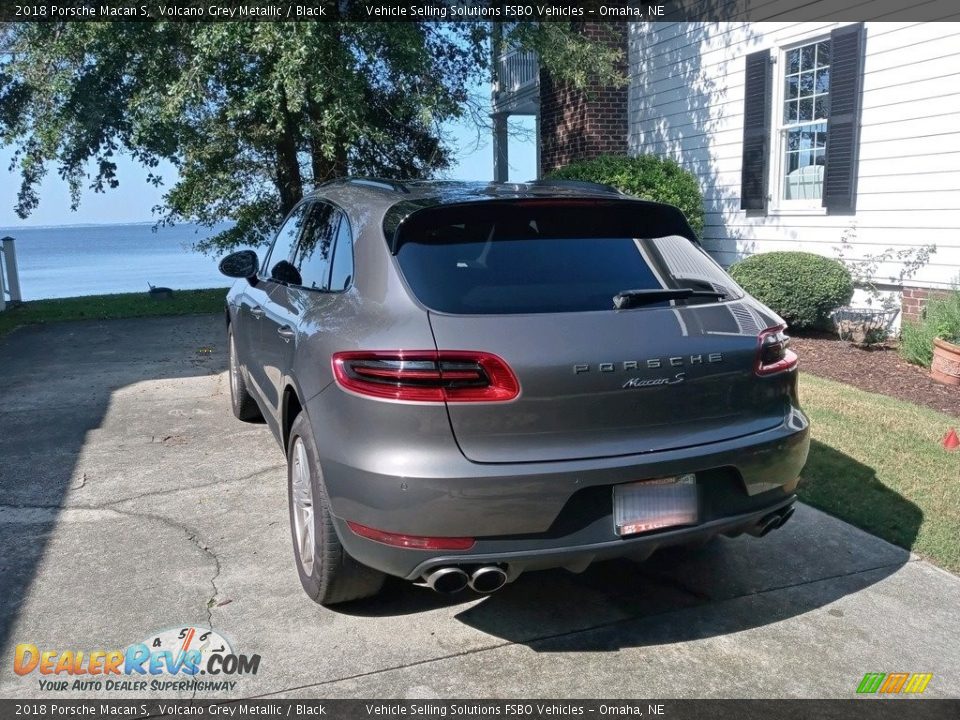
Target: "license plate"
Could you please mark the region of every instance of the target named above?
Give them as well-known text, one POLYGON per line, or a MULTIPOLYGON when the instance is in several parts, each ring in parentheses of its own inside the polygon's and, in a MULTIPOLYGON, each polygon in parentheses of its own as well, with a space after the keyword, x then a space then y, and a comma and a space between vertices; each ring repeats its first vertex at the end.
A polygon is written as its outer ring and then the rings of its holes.
POLYGON ((698 520, 697 480, 693 474, 678 476, 613 486, 614 529, 619 536, 635 534, 668 527, 696 524, 698 520))

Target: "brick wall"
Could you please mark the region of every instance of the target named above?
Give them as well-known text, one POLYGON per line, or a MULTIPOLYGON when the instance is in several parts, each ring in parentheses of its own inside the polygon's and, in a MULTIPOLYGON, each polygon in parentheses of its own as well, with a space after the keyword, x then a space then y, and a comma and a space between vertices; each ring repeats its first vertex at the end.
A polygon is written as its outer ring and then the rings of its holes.
POLYGON ((904 287, 902 295, 901 308, 901 320, 910 322, 919 320, 923 308, 928 298, 932 296, 945 295, 946 291, 931 290, 926 288, 914 287, 904 287))
MULTIPOLYGON (((540 84, 540 161, 543 175, 577 160, 589 159, 604 154, 627 154, 627 87, 593 83, 584 90, 575 90, 564 84, 554 82, 546 71, 541 71, 540 84)), ((627 71, 627 24, 618 22, 582 22, 577 29, 591 39, 604 42, 622 50, 622 59, 618 70, 625 75, 627 71)))

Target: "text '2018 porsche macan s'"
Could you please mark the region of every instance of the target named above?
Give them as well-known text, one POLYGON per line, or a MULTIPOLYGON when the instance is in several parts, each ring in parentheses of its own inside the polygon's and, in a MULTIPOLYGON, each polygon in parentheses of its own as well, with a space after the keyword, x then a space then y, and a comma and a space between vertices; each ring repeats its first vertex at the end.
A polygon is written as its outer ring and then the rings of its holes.
POLYGON ((661 546, 699 544, 721 533, 762 535, 788 521, 809 444, 808 422, 797 400, 797 363, 780 317, 748 295, 704 252, 680 211, 671 206, 632 199, 602 186, 570 182, 492 185, 352 179, 327 184, 294 208, 263 257, 245 250, 222 259, 221 271, 238 280, 227 296, 229 371, 233 410, 240 419, 264 418, 287 454, 290 524, 300 580, 311 597, 325 605, 371 596, 391 574, 444 591, 494 592, 526 571, 562 567, 578 572, 596 560, 622 556, 644 558, 661 546))

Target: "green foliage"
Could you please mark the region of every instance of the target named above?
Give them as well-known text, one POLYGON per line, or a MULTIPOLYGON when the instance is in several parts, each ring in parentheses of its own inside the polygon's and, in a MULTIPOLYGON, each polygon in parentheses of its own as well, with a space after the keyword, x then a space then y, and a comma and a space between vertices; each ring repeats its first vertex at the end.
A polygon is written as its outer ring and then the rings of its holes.
POLYGON ((927 367, 931 365, 933 353, 933 339, 938 338, 954 344, 960 344, 960 291, 954 291, 944 296, 930 298, 926 303, 920 322, 904 323, 901 332, 900 353, 908 362, 927 367))
POLYGON ((674 205, 682 211, 693 229, 699 234, 703 229, 704 223, 703 200, 696 177, 690 172, 684 169, 674 160, 647 154, 634 157, 607 155, 570 164, 550 174, 549 178, 581 180, 608 184, 627 194, 646 199, 674 205))
MULTIPOLYGON (((165 222, 236 223, 233 229, 209 239, 208 248, 261 244, 283 216, 306 192, 332 178, 346 174, 381 175, 402 179, 428 177, 449 166, 452 152, 442 130, 443 124, 479 108, 470 91, 480 82, 489 80, 490 48, 493 41, 539 49, 544 67, 574 87, 615 76, 620 54, 576 33, 568 23, 514 24, 504 29, 483 22, 391 23, 352 22, 366 15, 367 0, 348 0, 328 6, 328 23, 225 22, 221 23, 152 22, 0 23, 0 145, 13 147, 12 168, 22 176, 16 212, 25 218, 39 206, 38 186, 51 167, 69 183, 75 208, 86 185, 101 192, 118 185, 116 154, 128 154, 151 169, 168 160, 179 174, 157 210, 165 222)), ((153 172, 149 180, 159 186, 164 180, 153 172)))
POLYGON ((821 326, 827 322, 830 312, 850 301, 854 288, 850 273, 839 261, 815 254, 791 251, 765 253, 751 256, 729 268, 731 276, 748 292, 783 317, 792 328, 807 328, 821 326))
POLYGON ((841 245, 835 249, 837 258, 850 272, 856 288, 866 291, 866 306, 872 306, 875 301, 882 309, 892 312, 896 310, 898 303, 895 293, 882 291, 879 286, 883 282, 901 286, 923 268, 937 250, 936 245, 913 246, 897 249, 887 248, 881 253, 864 253, 862 249, 854 249, 857 236, 857 228, 856 221, 852 221, 844 230, 841 236, 841 245), (881 266, 895 262, 898 266, 898 275, 890 275, 884 280, 878 279, 881 266))

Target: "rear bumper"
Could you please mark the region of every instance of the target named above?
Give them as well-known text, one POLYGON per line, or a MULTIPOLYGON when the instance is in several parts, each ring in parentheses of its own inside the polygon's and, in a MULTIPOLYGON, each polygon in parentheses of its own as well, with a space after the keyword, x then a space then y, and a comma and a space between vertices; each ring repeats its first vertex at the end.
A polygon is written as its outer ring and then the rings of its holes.
POLYGON ((784 511, 795 502, 796 496, 786 493, 775 502, 755 511, 703 522, 695 526, 654 532, 628 538, 620 538, 613 535, 609 516, 588 532, 561 539, 517 538, 493 538, 479 539, 475 547, 467 552, 433 554, 429 552, 395 548, 355 536, 341 519, 335 519, 337 530, 348 553, 361 563, 393 575, 416 581, 433 570, 454 566, 466 569, 483 565, 498 565, 506 571, 509 583, 525 571, 562 568, 580 573, 593 562, 620 557, 644 560, 659 548, 703 542, 721 534, 736 535, 755 528, 763 518, 770 514, 784 511))
POLYGON ((463 565, 488 562, 506 565, 511 579, 524 570, 554 567, 578 568, 602 558, 633 555, 645 557, 660 546, 696 542, 717 534, 739 532, 754 526, 761 517, 794 502, 793 490, 809 450, 809 423, 801 411, 795 408, 779 427, 749 436, 695 447, 640 455, 554 463, 478 464, 467 461, 458 451, 421 468, 423 472, 392 476, 324 459, 323 472, 339 536, 347 552, 362 563, 399 577, 416 578, 430 568, 452 564, 463 565), (611 488, 614 484, 696 472, 700 495, 700 523, 695 526, 656 532, 624 539, 613 533, 611 488), (477 537, 475 547, 465 552, 427 551, 397 548, 356 536, 347 526, 346 519, 387 532, 426 536, 477 537))

